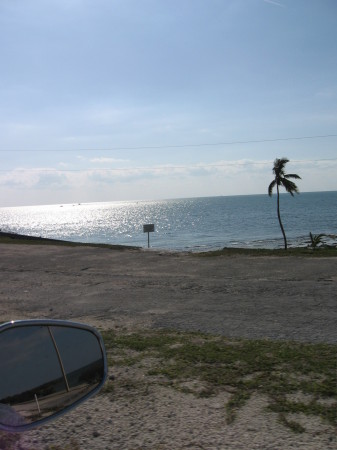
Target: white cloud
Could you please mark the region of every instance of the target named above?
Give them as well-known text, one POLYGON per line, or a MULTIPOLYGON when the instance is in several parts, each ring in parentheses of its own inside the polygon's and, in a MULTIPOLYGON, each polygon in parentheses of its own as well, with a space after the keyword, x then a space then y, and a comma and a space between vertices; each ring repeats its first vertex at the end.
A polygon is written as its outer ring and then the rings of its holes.
POLYGON ((120 163, 129 162, 129 160, 125 159, 120 159, 103 157, 100 157, 96 158, 90 159, 90 162, 93 163, 105 164, 106 163, 120 163))
MULTIPOLYGON (((59 170, 46 167, 31 169, 18 168, 14 170, 0 172, 0 183, 2 191, 7 193, 0 206, 11 205, 42 203, 63 203, 97 201, 156 199, 165 198, 221 195, 250 194, 266 193, 268 185, 273 178, 272 169, 272 160, 261 160, 241 159, 236 161, 224 160, 217 160, 210 164, 201 163, 189 165, 168 164, 145 167, 121 168, 111 169, 99 168, 74 171, 68 170, 59 170)), ((337 190, 336 182, 337 160, 298 160, 292 159, 287 168, 288 173, 298 173, 302 179, 298 181, 300 192, 323 190, 337 190)))
POLYGON ((281 3, 274 0, 262 0, 266 3, 267 3, 277 6, 281 7, 285 7, 285 5, 281 3))
POLYGON ((67 178, 64 171, 60 170, 56 170, 48 168, 30 169, 22 169, 18 168, 11 171, 0 173, 0 185, 7 187, 25 188, 26 189, 38 188, 40 186, 44 186, 50 189, 56 186, 65 185, 67 178))

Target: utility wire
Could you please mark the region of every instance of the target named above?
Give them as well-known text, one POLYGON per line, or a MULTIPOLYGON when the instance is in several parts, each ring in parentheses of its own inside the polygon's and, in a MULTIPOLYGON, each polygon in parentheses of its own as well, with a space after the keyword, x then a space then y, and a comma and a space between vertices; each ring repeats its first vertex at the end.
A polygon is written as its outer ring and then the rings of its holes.
MULTIPOLYGON (((163 171, 167 170, 190 169, 200 169, 217 168, 234 166, 265 165, 271 165, 272 161, 249 161, 245 162, 230 162, 223 164, 200 164, 169 166, 137 167, 111 168, 102 168, 74 169, 41 168, 30 168, 4 169, 0 169, 0 172, 41 172, 74 173, 103 172, 122 172, 145 171, 163 171)), ((329 159, 301 160, 291 160, 292 163, 313 163, 320 162, 337 161, 337 158, 333 158, 329 159)))
POLYGON ((122 147, 100 148, 91 148, 69 149, 0 149, 0 152, 68 152, 107 151, 130 150, 142 150, 178 148, 200 147, 211 146, 234 145, 241 144, 260 143, 275 142, 280 141, 303 140, 315 139, 322 138, 337 137, 337 134, 328 134, 326 135, 316 135, 310 136, 292 137, 269 139, 252 140, 236 141, 232 141, 213 143, 191 144, 171 145, 149 146, 122 147))

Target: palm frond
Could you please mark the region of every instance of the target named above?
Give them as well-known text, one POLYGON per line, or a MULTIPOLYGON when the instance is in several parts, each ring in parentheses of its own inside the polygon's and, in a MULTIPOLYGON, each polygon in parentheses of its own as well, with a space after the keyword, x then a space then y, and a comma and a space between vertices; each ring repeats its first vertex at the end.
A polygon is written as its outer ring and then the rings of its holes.
POLYGON ((277 177, 284 174, 285 165, 290 161, 286 158, 276 158, 274 161, 273 171, 277 177))
POLYGON ((299 190, 295 183, 285 178, 284 177, 281 181, 282 186, 286 189, 287 192, 294 196, 294 193, 299 193, 299 190))
POLYGON ((281 158, 276 158, 274 162, 274 166, 282 167, 283 168, 289 161, 289 159, 285 157, 281 158))
POLYGON ((287 178, 301 179, 301 177, 299 175, 295 174, 285 174, 284 177, 287 178))
POLYGON ((273 187, 274 188, 276 184, 276 180, 273 180, 270 184, 268 188, 268 195, 271 196, 272 196, 273 191, 273 187))

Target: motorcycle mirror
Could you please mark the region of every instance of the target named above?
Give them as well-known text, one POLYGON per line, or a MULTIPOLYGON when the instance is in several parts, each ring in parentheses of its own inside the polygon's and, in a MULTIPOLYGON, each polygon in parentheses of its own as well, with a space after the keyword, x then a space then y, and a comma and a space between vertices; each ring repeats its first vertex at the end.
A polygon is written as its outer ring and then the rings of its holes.
POLYGON ((0 326, 0 430, 9 431, 25 431, 65 413, 98 392, 104 384, 107 374, 107 365, 105 349, 101 335, 92 327, 86 325, 66 321, 50 320, 26 320, 6 323, 0 326))

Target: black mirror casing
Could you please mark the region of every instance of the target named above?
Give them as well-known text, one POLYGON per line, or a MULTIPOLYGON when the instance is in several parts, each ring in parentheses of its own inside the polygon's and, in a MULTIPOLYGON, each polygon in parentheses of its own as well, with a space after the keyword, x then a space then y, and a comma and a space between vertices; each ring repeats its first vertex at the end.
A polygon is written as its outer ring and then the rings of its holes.
POLYGON ((0 430, 9 431, 26 431, 64 414, 98 392, 105 382, 107 375, 107 362, 103 339, 96 329, 87 325, 67 321, 51 320, 26 320, 6 323, 0 326, 0 430))

